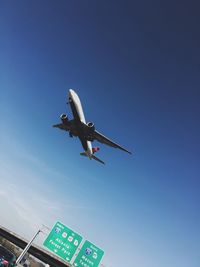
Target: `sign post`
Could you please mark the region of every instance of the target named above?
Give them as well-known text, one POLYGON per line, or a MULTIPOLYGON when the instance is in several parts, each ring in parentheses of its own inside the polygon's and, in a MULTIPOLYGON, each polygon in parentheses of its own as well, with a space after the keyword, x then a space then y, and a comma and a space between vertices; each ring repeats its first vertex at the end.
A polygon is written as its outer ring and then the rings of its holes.
POLYGON ((73 263, 73 266, 76 267, 98 267, 99 264, 104 254, 104 251, 97 247, 95 245, 90 242, 86 240, 83 245, 81 249, 73 263))
POLYGON ((31 246, 33 242, 37 236, 41 231, 40 228, 33 237, 26 246, 22 252, 19 256, 16 261, 16 264, 20 263, 20 262, 23 258, 27 252, 28 250, 31 246))
POLYGON ((57 222, 44 242, 43 245, 53 252, 65 261, 70 262, 82 240, 82 237, 78 234, 59 222, 57 222))

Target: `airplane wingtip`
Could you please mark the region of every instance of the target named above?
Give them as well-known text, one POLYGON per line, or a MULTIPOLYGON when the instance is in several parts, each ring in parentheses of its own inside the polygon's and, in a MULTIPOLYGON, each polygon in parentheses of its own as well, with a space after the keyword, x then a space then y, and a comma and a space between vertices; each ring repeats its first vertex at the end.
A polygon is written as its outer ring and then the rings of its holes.
POLYGON ((130 154, 131 156, 132 154, 133 153, 129 151, 123 148, 122 150, 130 154))

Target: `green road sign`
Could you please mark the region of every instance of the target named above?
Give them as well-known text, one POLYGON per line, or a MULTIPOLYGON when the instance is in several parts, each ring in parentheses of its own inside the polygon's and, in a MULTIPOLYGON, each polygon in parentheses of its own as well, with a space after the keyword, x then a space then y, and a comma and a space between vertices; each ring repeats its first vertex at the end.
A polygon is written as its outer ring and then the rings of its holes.
POLYGON ((82 237, 61 223, 57 222, 44 242, 43 245, 53 252, 65 261, 70 262, 82 240, 82 237))
POLYGON ((86 240, 81 249, 73 264, 74 267, 98 267, 99 264, 103 256, 104 252, 104 251, 97 247, 93 244, 86 240))

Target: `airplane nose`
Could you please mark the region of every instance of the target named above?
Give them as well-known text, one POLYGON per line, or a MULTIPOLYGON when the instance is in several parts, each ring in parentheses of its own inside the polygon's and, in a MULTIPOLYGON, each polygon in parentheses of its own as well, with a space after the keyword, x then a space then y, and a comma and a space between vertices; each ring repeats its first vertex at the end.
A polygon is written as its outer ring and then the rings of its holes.
POLYGON ((69 89, 69 101, 71 101, 73 97, 73 92, 75 92, 71 89, 69 89))
POLYGON ((75 93, 73 89, 69 89, 69 95, 73 95, 75 93))
POLYGON ((69 97, 71 97, 72 93, 72 89, 69 89, 69 97))

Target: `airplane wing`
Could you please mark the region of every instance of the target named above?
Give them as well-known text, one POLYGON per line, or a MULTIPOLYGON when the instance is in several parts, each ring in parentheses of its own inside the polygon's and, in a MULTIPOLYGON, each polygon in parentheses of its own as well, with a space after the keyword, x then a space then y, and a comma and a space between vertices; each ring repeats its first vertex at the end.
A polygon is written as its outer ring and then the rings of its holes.
POLYGON ((102 134, 95 130, 93 136, 94 139, 102 143, 115 148, 118 148, 130 154, 132 154, 132 153, 119 145, 109 139, 102 134))
POLYGON ((53 127, 58 128, 62 130, 64 130, 69 131, 70 129, 70 127, 69 126, 62 123, 61 124, 57 124, 53 125, 53 127))

